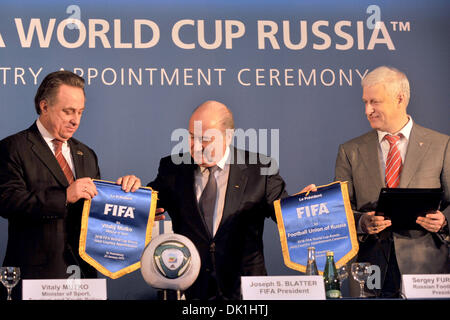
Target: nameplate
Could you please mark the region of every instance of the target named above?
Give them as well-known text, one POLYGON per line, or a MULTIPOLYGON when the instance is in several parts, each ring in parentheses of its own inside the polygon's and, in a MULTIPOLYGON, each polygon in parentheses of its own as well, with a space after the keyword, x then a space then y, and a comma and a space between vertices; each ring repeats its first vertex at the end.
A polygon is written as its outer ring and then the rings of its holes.
POLYGON ((241 277, 241 284, 243 300, 325 300, 324 280, 322 276, 250 276, 248 277, 241 277))
POLYGON ((413 275, 402 275, 402 291, 404 295, 407 299, 420 299, 433 298, 431 299, 441 298, 445 299, 450 298, 450 274, 417 274, 413 275))
POLYGON ((25 280, 22 281, 22 300, 107 300, 106 279, 47 279, 25 280))

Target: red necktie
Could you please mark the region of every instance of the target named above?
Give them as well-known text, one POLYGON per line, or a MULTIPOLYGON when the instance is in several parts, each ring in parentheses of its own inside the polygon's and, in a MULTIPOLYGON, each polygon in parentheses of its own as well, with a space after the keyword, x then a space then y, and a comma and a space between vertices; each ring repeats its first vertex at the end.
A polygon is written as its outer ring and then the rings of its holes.
POLYGON ((62 153, 62 146, 63 142, 59 140, 53 138, 52 142, 55 147, 55 156, 70 185, 73 181, 74 183, 74 176, 72 171, 62 153))
POLYGON ((402 161, 401 157, 400 152, 397 146, 397 142, 400 140, 400 136, 395 135, 395 136, 390 135, 386 135, 385 138, 389 143, 390 147, 387 158, 386 163, 386 169, 385 173, 386 177, 386 184, 388 188, 394 188, 398 187, 400 179, 400 175, 402 167, 402 161))

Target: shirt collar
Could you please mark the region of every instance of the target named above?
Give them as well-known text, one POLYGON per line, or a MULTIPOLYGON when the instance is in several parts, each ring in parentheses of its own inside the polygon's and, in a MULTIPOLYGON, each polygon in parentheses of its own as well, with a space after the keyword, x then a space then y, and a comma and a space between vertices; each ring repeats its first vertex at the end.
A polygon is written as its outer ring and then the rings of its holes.
POLYGON ((224 169, 228 159, 230 152, 230 150, 228 146, 225 151, 225 153, 223 157, 216 165, 222 170, 224 169))
MULTIPOLYGON (((408 121, 406 125, 399 131, 394 134, 395 135, 401 134, 402 136, 406 138, 406 140, 409 140, 413 124, 413 120, 412 117, 408 115, 408 121)), ((386 135, 391 134, 391 133, 378 130, 377 131, 379 143, 381 143, 386 135)))
POLYGON ((48 131, 41 122, 39 118, 38 118, 36 122, 38 129, 40 133, 46 142, 49 143, 54 139, 55 139, 48 131))
MULTIPOLYGON (((55 138, 53 135, 48 132, 48 131, 41 122, 39 118, 38 118, 36 122, 36 124, 40 133, 44 139, 47 144, 52 145, 53 145, 52 140, 56 139, 55 138)), ((64 141, 62 145, 64 146, 67 145, 67 141, 64 141)))

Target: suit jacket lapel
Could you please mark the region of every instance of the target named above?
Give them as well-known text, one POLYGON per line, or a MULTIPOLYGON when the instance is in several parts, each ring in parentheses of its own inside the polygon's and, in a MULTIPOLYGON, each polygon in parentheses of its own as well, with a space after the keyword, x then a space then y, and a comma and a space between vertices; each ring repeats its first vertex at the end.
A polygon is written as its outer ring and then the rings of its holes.
POLYGON ((381 189, 385 184, 384 179, 384 175, 381 171, 380 164, 378 149, 378 143, 379 145, 377 134, 374 129, 366 138, 362 144, 359 144, 359 149, 360 155, 369 174, 372 182, 376 184, 376 189, 381 189))
MULTIPOLYGON (((212 237, 202 214, 200 211, 197 200, 195 190, 195 172, 198 166, 193 164, 184 165, 182 176, 181 174, 179 178, 180 180, 176 182, 183 187, 183 196, 186 201, 185 205, 188 207, 183 208, 183 212, 191 213, 190 219, 195 220, 194 224, 200 227, 201 225, 204 229, 199 229, 199 236, 204 237, 207 235, 207 237, 212 238, 212 237)), ((194 163, 192 159, 190 160, 194 163)))
MULTIPOLYGON (((230 169, 226 192, 222 217, 219 227, 216 233, 216 237, 220 233, 223 228, 222 227, 227 221, 227 220, 233 213, 237 211, 241 203, 245 190, 248 179, 246 171, 247 166, 244 164, 236 164, 230 163, 230 169)), ((231 148, 232 152, 239 152, 231 148)))
POLYGON ((45 141, 42 137, 35 122, 29 129, 28 134, 28 138, 32 145, 31 148, 35 154, 44 164, 54 176, 59 183, 66 188, 68 186, 68 182, 61 168, 54 155, 45 141))
POLYGON ((245 171, 246 167, 245 165, 230 165, 230 170, 225 199, 222 219, 221 223, 225 221, 233 212, 237 211, 243 197, 248 178, 248 177, 245 171))
POLYGON ((426 155, 431 143, 426 137, 420 126, 414 124, 412 128, 408 145, 404 163, 401 174, 399 187, 403 188, 407 188, 418 167, 424 156, 426 155))
POLYGON ((74 139, 69 139, 68 142, 71 152, 75 173, 75 179, 88 176, 85 171, 84 160, 84 154, 78 147, 78 143, 73 140, 74 139))
POLYGON ((184 165, 183 175, 180 178, 183 180, 179 183, 184 186, 184 197, 188 200, 187 204, 192 206, 197 212, 200 215, 195 193, 195 171, 197 167, 196 165, 192 165, 188 164, 189 165, 184 165))

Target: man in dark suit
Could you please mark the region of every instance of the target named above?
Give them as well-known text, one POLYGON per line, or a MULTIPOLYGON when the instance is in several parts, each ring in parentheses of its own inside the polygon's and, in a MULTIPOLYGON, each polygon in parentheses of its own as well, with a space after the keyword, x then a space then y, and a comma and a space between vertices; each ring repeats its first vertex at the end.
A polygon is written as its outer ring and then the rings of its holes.
MULTIPOLYGON (((78 76, 68 71, 59 71, 47 75, 38 89, 35 99, 35 108, 39 116, 36 122, 29 128, 6 138, 0 141, 0 215, 8 219, 8 243, 3 265, 20 267, 22 279, 47 278, 66 278, 71 275, 66 273, 68 267, 74 265, 79 267, 81 278, 96 278, 96 271, 79 257, 78 250, 82 208, 84 199, 90 199, 96 195, 97 191, 92 179, 100 179, 100 172, 96 155, 93 150, 71 136, 78 128, 85 105, 84 80, 78 76)), ((119 178, 117 182, 126 191, 135 191, 140 185, 140 178, 130 175, 119 178)))
POLYGON ((266 275, 263 248, 263 230, 265 218, 270 217, 275 220, 273 201, 287 195, 283 179, 279 176, 277 168, 271 172, 275 165, 274 161, 259 154, 250 153, 230 146, 233 137, 234 123, 232 114, 226 106, 217 101, 206 101, 193 112, 189 122, 190 152, 179 155, 174 155, 161 159, 157 178, 147 185, 158 191, 159 207, 166 209, 171 218, 174 232, 186 236, 196 245, 201 257, 201 268, 198 278, 186 292, 186 299, 240 299, 240 276, 266 275))
POLYGON ((396 69, 382 66, 371 71, 362 81, 365 112, 371 126, 374 130, 340 145, 336 163, 335 180, 348 181, 350 197, 355 214, 356 225, 359 232, 360 246, 358 261, 363 261, 380 266, 382 291, 377 293, 384 297, 397 297, 401 286, 401 274, 448 273, 450 267, 448 246, 449 240, 448 223, 450 216, 450 136, 417 125, 406 112, 410 94, 409 83, 406 75, 396 69), (416 223, 422 227, 420 230, 399 230, 393 233, 391 221, 375 215, 376 203, 382 187, 419 188, 444 188, 445 198, 440 210, 430 212, 424 217, 418 217, 416 223))

